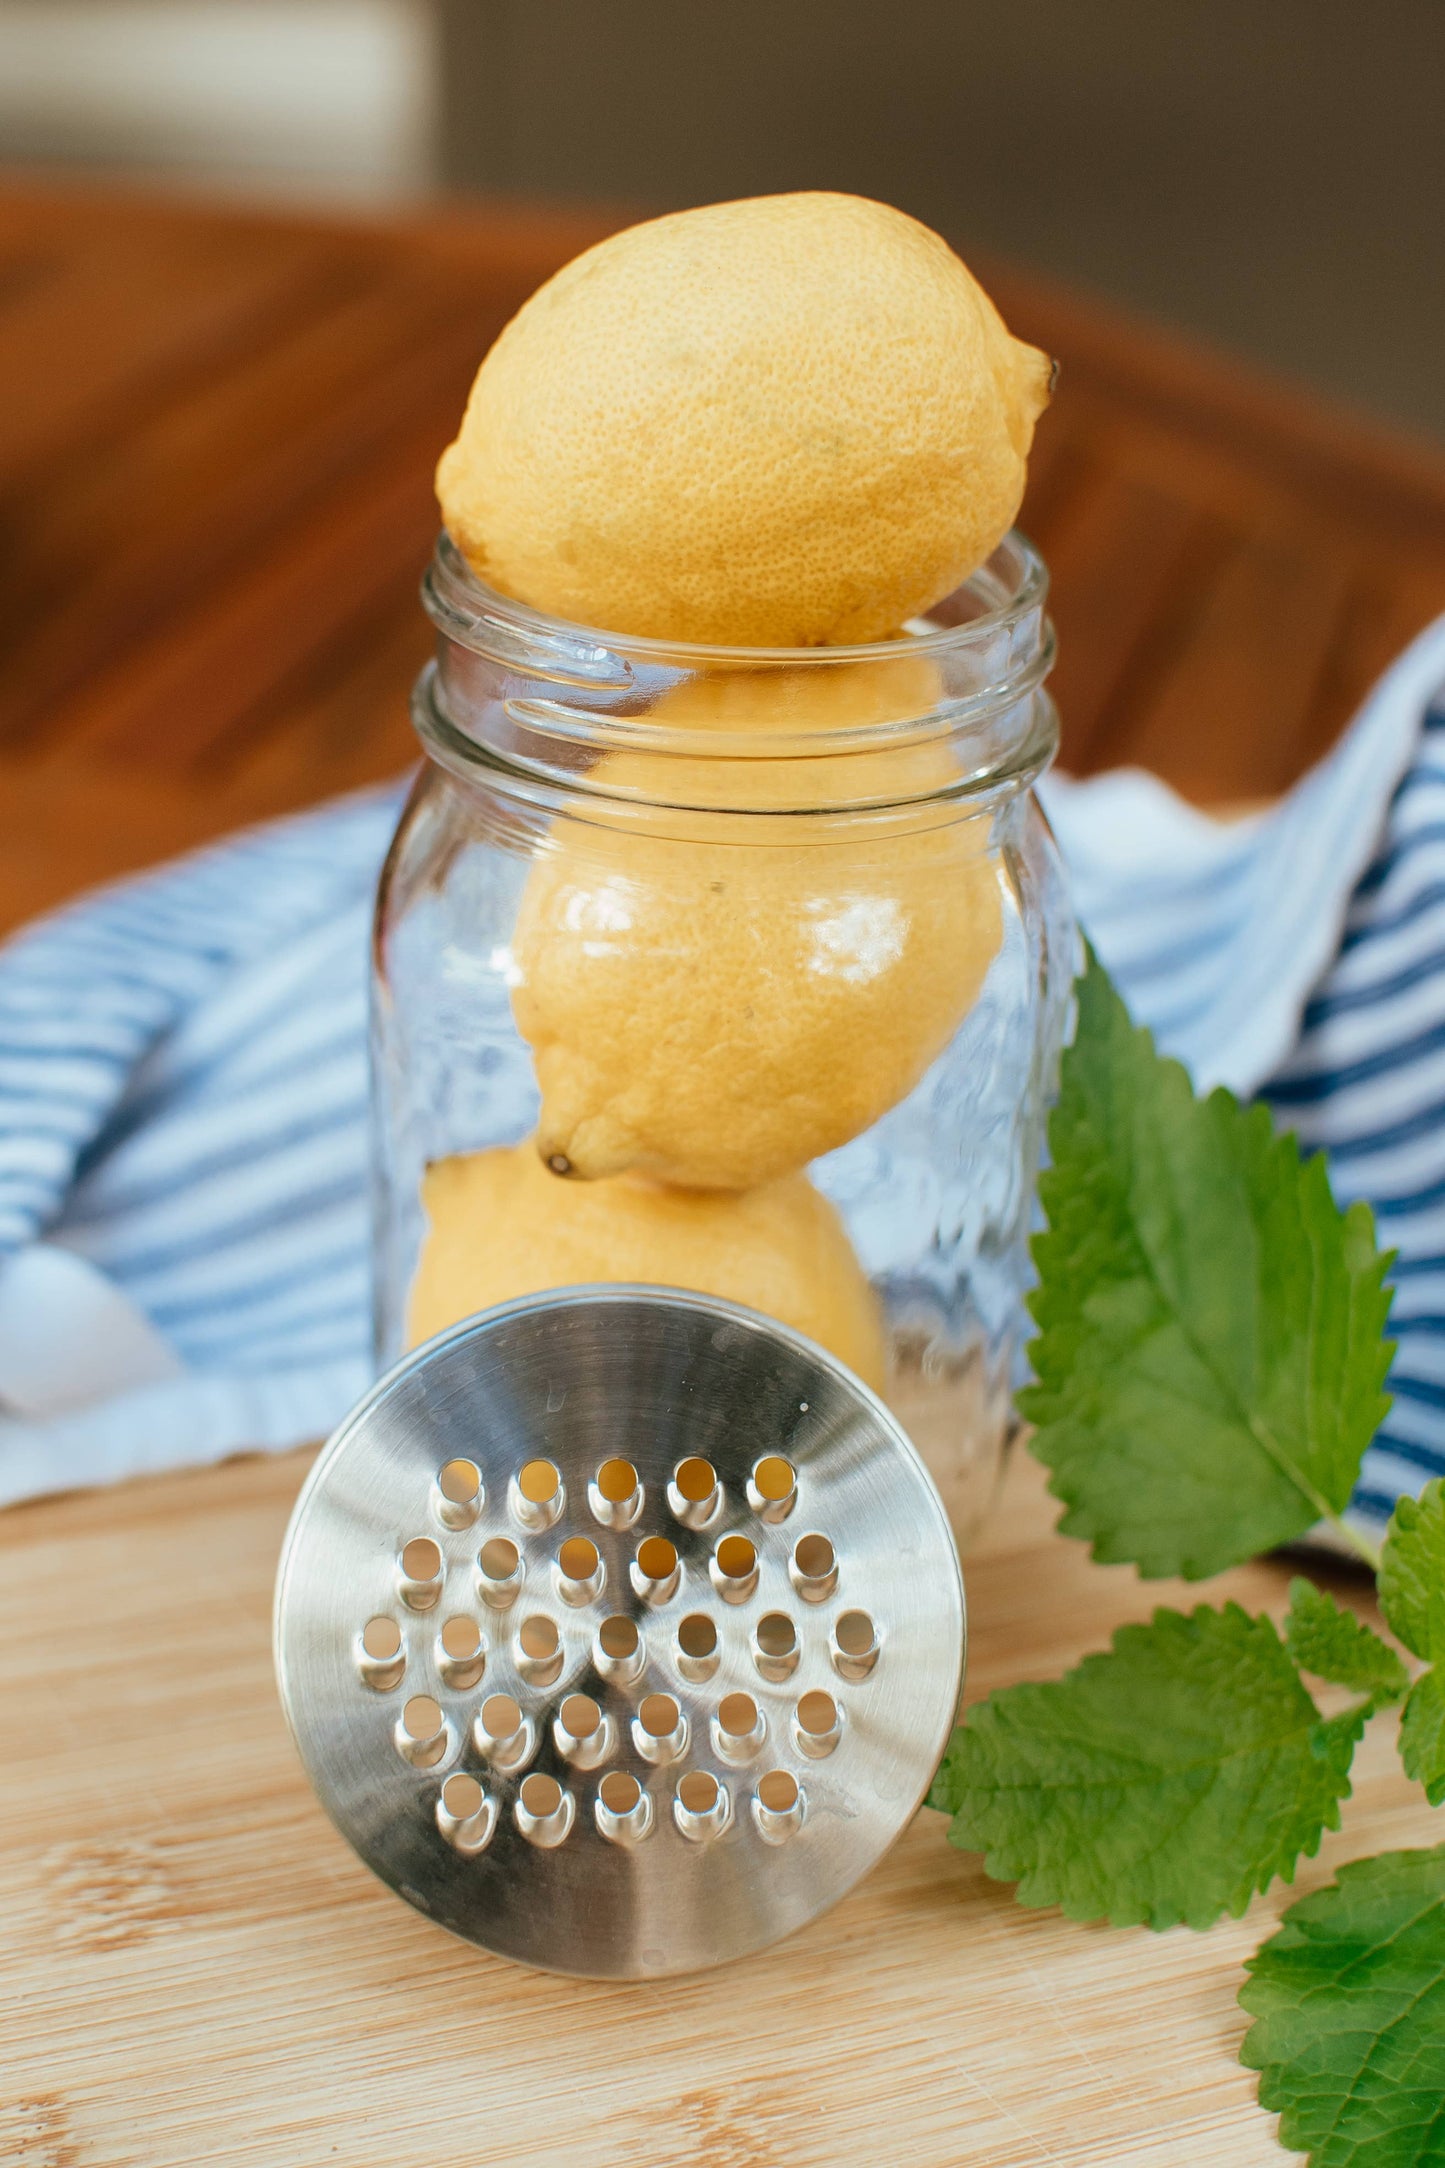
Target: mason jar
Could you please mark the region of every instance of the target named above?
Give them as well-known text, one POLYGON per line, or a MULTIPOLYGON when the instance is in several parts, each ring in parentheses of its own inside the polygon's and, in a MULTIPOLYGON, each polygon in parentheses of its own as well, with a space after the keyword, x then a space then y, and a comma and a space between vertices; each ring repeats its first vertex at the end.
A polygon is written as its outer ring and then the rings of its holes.
POLYGON ((850 648, 761 651, 674 645, 560 622, 484 587, 443 537, 423 588, 439 647, 415 689, 413 716, 425 755, 381 877, 374 936, 373 1069, 376 1339, 379 1363, 473 1311, 550 1286, 612 1280, 692 1287, 774 1315, 828 1347, 885 1397, 916 1441, 965 1545, 993 1496, 1011 1430, 1037 1165, 1072 977, 1075 938, 1056 854, 1032 788, 1056 752, 1058 719, 1043 684, 1053 656, 1042 560, 1016 533, 948 601, 889 640, 850 648))

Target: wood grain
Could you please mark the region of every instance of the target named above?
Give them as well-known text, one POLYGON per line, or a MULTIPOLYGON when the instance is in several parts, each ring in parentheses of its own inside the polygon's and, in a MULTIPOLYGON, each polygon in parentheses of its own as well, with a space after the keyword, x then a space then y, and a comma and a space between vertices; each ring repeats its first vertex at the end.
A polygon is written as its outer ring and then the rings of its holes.
MULTIPOLYGON (((307 1456, 290 1454, 20 1508, 0 1518, 0 1644, 8 1648, 6 1781, 0 1792, 0 2159, 34 2168, 637 2168, 876 2168, 1269 2168, 1283 2159, 1238 2061, 1240 1965, 1290 1899, 1280 1888, 1207 1936, 1085 1928, 1017 1908, 925 1809, 885 1863, 838 1909, 768 1954, 683 1982, 624 1988, 532 1975, 449 1939, 387 1893, 346 1849, 312 1798, 283 1728, 269 1663, 269 1596, 281 1535, 307 1456)), ((1194 1593, 1095 1566, 1054 1533, 1036 1469, 1022 1461, 968 1575, 972 1641, 968 1692, 1059 1670, 1161 1601, 1198 1601, 1194 1593)), ((1364 1743, 1345 1829, 1300 1871, 1300 1888, 1316 1887, 1341 1859, 1439 1836, 1420 1792, 1403 1780, 1382 1718, 1364 1743)), ((1281 1615, 1288 1569, 1264 1561, 1209 1588, 1281 1615)))
MULTIPOLYGON (((489 205, 366 223, 223 211, 87 190, 38 190, 14 182, 0 193, 0 777, 12 848, 0 857, 0 927, 75 891, 236 826, 396 772, 414 756, 405 696, 429 639, 414 593, 436 521, 430 476, 484 349, 528 290, 622 218, 489 205)), ((1012 322, 1063 359, 1062 389, 1038 437, 1023 520, 1053 565, 1065 761, 1079 771, 1142 761, 1207 805, 1279 791, 1329 744, 1384 661, 1445 603, 1445 460, 1005 266, 980 265, 1012 322)))

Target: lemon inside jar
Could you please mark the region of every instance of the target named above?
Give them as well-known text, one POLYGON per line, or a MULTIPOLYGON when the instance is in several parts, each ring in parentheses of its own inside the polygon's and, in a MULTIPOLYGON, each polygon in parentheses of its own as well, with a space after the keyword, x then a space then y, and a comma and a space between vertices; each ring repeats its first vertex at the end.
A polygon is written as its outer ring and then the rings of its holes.
POLYGON ((513 946, 513 1014, 534 1053, 542 1104, 538 1146, 553 1171, 592 1180, 630 1170, 687 1187, 743 1190, 787 1175, 862 1133, 915 1087, 970 1011, 1002 938, 1001 876, 986 816, 967 817, 946 792, 959 779, 946 738, 907 742, 907 726, 931 714, 939 687, 926 659, 900 658, 824 672, 739 672, 689 680, 657 702, 650 719, 696 738, 697 752, 617 750, 598 761, 583 816, 558 820, 526 883, 513 946), (904 742, 856 752, 829 750, 840 735, 896 722, 904 742), (708 757, 709 740, 740 737, 764 748, 771 733, 788 749, 775 757, 708 757), (795 750, 813 732, 818 753, 795 750))
POLYGON ((834 1207, 800 1174, 733 1196, 686 1191, 627 1176, 588 1184, 560 1182, 547 1170, 530 1138, 518 1145, 443 1159, 426 1170, 422 1200, 428 1227, 409 1305, 408 1340, 413 1345, 480 1309, 561 1286, 603 1282, 645 1282, 710 1294, 761 1310, 817 1341, 878 1390, 886 1371, 881 1310, 834 1207))

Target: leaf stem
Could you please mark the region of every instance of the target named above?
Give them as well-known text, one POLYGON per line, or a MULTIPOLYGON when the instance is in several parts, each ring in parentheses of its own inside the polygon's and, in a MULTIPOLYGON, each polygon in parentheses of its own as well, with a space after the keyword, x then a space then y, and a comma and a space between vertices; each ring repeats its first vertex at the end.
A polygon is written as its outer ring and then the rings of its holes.
POLYGON ((1382 1565, 1382 1547, 1345 1521, 1340 1515, 1328 1513, 1326 1517, 1329 1524, 1338 1536, 1378 1575, 1382 1565))

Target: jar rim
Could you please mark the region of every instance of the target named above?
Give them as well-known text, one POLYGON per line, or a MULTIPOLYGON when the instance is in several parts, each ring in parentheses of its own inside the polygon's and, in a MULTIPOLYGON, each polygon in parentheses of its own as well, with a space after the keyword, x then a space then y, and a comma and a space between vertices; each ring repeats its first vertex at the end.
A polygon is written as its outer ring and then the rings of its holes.
POLYGON ((912 620, 891 640, 835 647, 758 649, 680 644, 601 632, 552 617, 483 586, 444 533, 422 588, 425 605, 439 633, 437 658, 417 682, 413 720, 427 753, 458 777, 489 776, 492 786, 551 805, 556 797, 668 803, 680 810, 715 811, 737 789, 736 813, 758 811, 751 782, 770 763, 763 795, 771 809, 825 813, 993 795, 1028 785, 1048 763, 1057 747, 1057 717, 1043 687, 1054 656, 1053 630, 1044 609, 1049 577, 1037 550, 1015 533, 928 618, 912 620), (678 685, 733 675, 776 678, 780 696, 762 729, 752 716, 720 713, 704 732, 667 714, 667 701, 678 685), (927 665, 926 679, 899 685, 876 718, 832 720, 796 710, 806 684, 820 690, 860 669, 889 671, 903 660, 927 665), (864 758, 932 746, 947 750, 944 772, 923 763, 907 778, 893 758, 864 758), (666 785, 604 756, 639 753, 667 756, 666 785))
MULTIPOLYGON (((613 657, 625 674, 628 661, 686 669, 767 665, 806 669, 898 658, 899 638, 834 646, 760 647, 674 641, 608 631, 551 615, 488 586, 474 571, 444 528, 422 583, 422 600, 428 616, 446 638, 481 655, 515 660, 519 647, 531 646, 552 657, 563 647, 585 681, 606 680, 613 657)), ((965 596, 979 607, 955 623, 928 626, 926 612, 909 622, 908 655, 942 657, 995 639, 1033 613, 1043 613, 1050 579, 1042 555, 1018 529, 1011 529, 991 555, 944 602, 965 596)))

